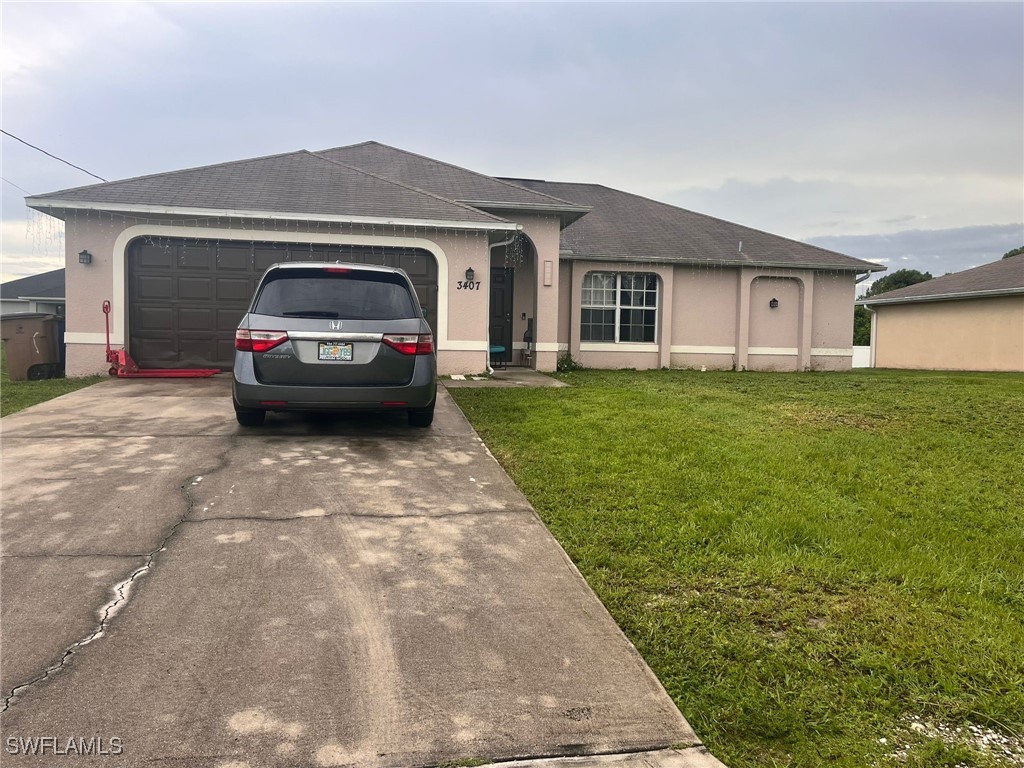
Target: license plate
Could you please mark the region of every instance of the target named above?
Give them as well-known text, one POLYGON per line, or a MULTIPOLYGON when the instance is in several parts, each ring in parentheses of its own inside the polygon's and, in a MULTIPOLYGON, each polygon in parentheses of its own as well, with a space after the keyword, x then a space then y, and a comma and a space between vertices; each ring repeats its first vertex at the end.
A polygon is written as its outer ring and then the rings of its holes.
POLYGON ((318 356, 319 360, 336 361, 353 361, 353 345, 350 343, 338 343, 320 342, 319 347, 318 356))

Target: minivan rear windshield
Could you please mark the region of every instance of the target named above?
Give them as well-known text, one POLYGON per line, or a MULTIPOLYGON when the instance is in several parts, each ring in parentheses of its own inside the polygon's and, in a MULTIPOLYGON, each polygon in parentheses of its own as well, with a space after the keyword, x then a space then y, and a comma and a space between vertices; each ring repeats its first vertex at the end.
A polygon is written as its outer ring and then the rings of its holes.
POLYGON ((258 314, 286 317, 304 317, 381 320, 405 319, 419 317, 420 311, 405 281, 397 274, 358 271, 336 272, 319 269, 277 269, 267 275, 255 303, 253 311, 258 314))

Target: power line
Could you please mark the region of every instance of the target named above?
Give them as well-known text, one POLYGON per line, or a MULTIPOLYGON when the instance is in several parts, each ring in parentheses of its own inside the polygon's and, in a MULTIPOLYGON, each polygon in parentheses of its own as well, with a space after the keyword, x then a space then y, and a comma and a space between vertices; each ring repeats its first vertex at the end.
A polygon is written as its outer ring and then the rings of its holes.
POLYGON ((107 180, 80 167, 70 162, 24 140, 0 128, 0 132, 32 148, 71 167, 83 172, 101 181, 106 182, 107 180))
POLYGON ((1 176, 0 179, 15 188, 23 192, 27 195, 32 196, 32 194, 23 188, 7 179, 1 176))

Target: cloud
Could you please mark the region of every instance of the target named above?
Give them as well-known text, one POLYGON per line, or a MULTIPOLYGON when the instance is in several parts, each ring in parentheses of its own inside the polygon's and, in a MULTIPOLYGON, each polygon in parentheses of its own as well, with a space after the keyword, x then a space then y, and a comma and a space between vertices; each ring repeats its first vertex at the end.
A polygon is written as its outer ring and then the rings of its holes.
POLYGON ((800 179, 781 177, 759 182, 731 178, 716 188, 685 188, 660 196, 666 202, 790 237, 802 239, 833 234, 877 234, 905 230, 911 222, 921 229, 944 228, 1019 220, 1024 212, 1024 186, 1020 180, 996 177, 968 178, 957 176, 918 177, 893 175, 888 177, 830 179, 822 178, 800 179))
POLYGON ((979 226, 933 230, 910 230, 887 234, 841 235, 810 238, 806 242, 852 256, 888 265, 901 269, 914 269, 937 276, 970 268, 998 260, 1008 251, 1024 244, 1024 222, 1005 225, 979 226))
MULTIPOLYGON (((602 183, 795 238, 886 233, 909 229, 947 229, 1019 221, 1024 217, 1024 5, 1017 3, 360 4, 356 3, 5 3, 2 45, 4 128, 106 178, 120 178, 304 148, 315 149, 373 138, 490 174, 602 183)), ((89 178, 4 137, 4 177, 36 194, 91 183, 89 178)), ((27 217, 20 193, 4 184, 2 216, 6 222, 27 217)))
POLYGON ((0 283, 64 267, 64 222, 34 211, 32 218, 0 222, 0 283))

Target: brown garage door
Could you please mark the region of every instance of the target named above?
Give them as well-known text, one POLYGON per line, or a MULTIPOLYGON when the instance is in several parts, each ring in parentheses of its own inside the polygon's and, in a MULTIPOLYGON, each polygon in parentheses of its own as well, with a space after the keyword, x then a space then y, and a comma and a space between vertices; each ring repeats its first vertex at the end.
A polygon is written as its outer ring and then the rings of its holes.
POLYGON ((235 328, 247 309, 258 279, 271 264, 286 261, 339 261, 400 267, 409 274, 432 329, 436 327, 437 297, 437 265, 433 255, 424 250, 360 246, 336 246, 156 238, 143 238, 133 241, 128 250, 129 352, 142 368, 218 367, 230 371, 233 361, 235 328))

